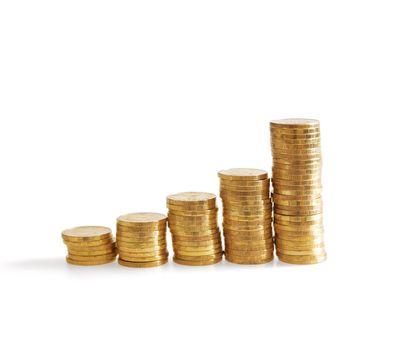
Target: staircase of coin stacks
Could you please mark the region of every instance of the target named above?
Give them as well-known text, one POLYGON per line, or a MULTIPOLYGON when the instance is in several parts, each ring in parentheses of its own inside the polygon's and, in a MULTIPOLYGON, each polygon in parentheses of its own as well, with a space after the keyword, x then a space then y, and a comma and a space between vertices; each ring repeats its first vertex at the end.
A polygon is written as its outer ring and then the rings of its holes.
POLYGON ((266 170, 239 168, 219 171, 218 175, 220 179, 220 194, 223 205, 223 224, 224 252, 222 247, 221 234, 218 226, 216 198, 215 194, 200 192, 185 192, 167 196, 168 216, 157 213, 133 213, 120 216, 117 220, 116 243, 110 228, 99 226, 82 226, 62 231, 62 238, 68 249, 67 263, 75 265, 98 265, 113 262, 119 252, 118 264, 128 267, 153 267, 165 264, 168 260, 167 240, 166 236, 168 223, 170 229, 174 254, 173 261, 179 264, 193 266, 211 265, 220 262, 224 254, 227 261, 239 264, 264 264, 274 260, 274 246, 279 260, 293 264, 312 264, 324 261, 326 257, 323 237, 324 233, 322 216, 320 127, 318 120, 308 119, 285 119, 270 122, 271 142, 273 161, 272 176, 272 198, 270 198, 270 180, 266 170), (272 232, 272 223, 274 228, 274 238, 272 232))

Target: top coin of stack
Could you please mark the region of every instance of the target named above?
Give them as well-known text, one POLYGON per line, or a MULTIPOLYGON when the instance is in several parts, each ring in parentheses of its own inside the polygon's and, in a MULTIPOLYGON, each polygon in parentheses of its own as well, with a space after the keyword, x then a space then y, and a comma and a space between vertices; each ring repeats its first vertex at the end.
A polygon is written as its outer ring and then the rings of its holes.
POLYGON ((168 261, 168 253, 166 243, 166 224, 167 218, 164 214, 144 212, 146 213, 132 213, 121 216, 117 218, 117 243, 119 254, 118 264, 129 267, 152 267, 164 264, 168 261))
POLYGON ((68 255, 66 259, 68 263, 76 265, 96 265, 105 264, 114 261, 117 253, 110 228, 99 226, 82 226, 64 230, 62 233, 62 238, 68 249, 68 255))
POLYGON ((273 243, 271 223, 272 217, 272 207, 270 197, 268 173, 264 170, 241 168, 225 170, 218 172, 220 180, 220 193, 223 203, 223 229, 225 244, 225 252, 226 260, 234 263, 245 264, 260 264, 269 262, 273 260, 273 252, 274 248, 273 243))
POLYGON ((216 197, 214 194, 201 192, 184 192, 167 196, 167 206, 169 210, 168 217, 168 222, 172 236, 174 252, 174 261, 179 264, 195 266, 214 264, 222 260, 222 250, 220 233, 217 222, 217 214, 216 197))
POLYGON ((321 154, 319 121, 311 119, 284 119, 270 122, 272 155, 273 159, 273 174, 272 178, 273 188, 274 216, 274 224, 277 254, 280 260, 288 263, 301 264, 317 263, 325 260, 326 254, 324 249, 321 190, 321 169, 322 159, 321 154))

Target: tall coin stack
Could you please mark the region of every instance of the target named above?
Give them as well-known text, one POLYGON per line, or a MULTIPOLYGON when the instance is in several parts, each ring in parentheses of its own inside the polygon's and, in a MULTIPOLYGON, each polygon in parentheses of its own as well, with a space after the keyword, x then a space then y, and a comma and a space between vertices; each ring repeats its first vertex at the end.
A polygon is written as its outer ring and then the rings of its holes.
POLYGON ((67 262, 74 265, 99 265, 109 263, 115 260, 117 254, 114 239, 113 241, 112 232, 110 228, 99 226, 82 226, 64 230, 62 233, 63 242, 67 245, 68 251, 68 255, 66 258, 67 262))
POLYGON ((272 206, 270 196, 268 175, 266 171, 257 169, 236 168, 218 172, 220 180, 220 193, 223 203, 223 229, 225 244, 225 256, 228 261, 240 264, 260 264, 269 262, 273 260, 273 253, 274 249, 271 224, 272 220, 272 206))
POLYGON ((274 216, 274 225, 277 254, 281 261, 294 264, 310 264, 322 262, 326 259, 323 237, 321 169, 322 161, 320 142, 320 134, 319 121, 311 119, 284 119, 270 122, 272 155, 273 159, 273 174, 272 178, 273 188, 274 216))
POLYGON ((168 260, 168 255, 166 239, 166 224, 167 218, 165 215, 157 213, 132 213, 121 216, 117 218, 117 243, 119 254, 118 264, 128 267, 153 267, 165 264, 168 260))
POLYGON ((174 252, 174 261, 179 264, 194 266, 209 265, 221 262, 223 254, 220 233, 217 221, 217 214, 216 197, 214 194, 199 192, 184 192, 167 196, 167 206, 169 210, 168 217, 168 222, 172 236, 174 252))

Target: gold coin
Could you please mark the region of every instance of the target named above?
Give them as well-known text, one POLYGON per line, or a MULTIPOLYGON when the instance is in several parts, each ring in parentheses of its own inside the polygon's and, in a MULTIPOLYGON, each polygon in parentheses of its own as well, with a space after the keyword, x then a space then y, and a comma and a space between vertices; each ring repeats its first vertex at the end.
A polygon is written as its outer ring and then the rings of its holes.
POLYGON ((256 206, 240 206, 224 205, 223 210, 223 212, 232 212, 245 213, 250 212, 248 213, 267 212, 271 212, 272 208, 271 202, 270 204, 264 204, 256 206))
POLYGON ((287 189, 283 187, 285 186, 274 186, 273 192, 274 194, 289 195, 295 196, 320 195, 322 191, 322 187, 318 187, 314 189, 306 190, 300 189, 299 188, 301 187, 295 187, 299 189, 295 189, 287 189))
POLYGON ((119 258, 118 261, 119 264, 126 267, 137 268, 155 267, 158 266, 162 265, 168 262, 168 258, 154 261, 146 262, 136 262, 124 261, 124 260, 119 258))
POLYGON ((170 224, 169 226, 172 233, 176 233, 197 234, 204 234, 204 232, 211 231, 216 231, 218 228, 218 224, 216 221, 215 223, 201 224, 195 224, 195 223, 190 225, 186 224, 187 225, 177 224, 170 224))
POLYGON ((314 264, 322 262, 326 260, 326 254, 317 255, 299 256, 286 255, 282 254, 278 254, 278 257, 280 261, 292 264, 314 264))
POLYGON ((324 243, 322 243, 306 242, 306 244, 301 244, 297 242, 288 241, 289 242, 289 244, 284 242, 288 242, 287 241, 279 240, 276 242, 276 246, 277 250, 281 251, 288 250, 308 250, 324 248, 325 247, 324 243))
POLYGON ((117 224, 117 233, 128 234, 132 234, 144 236, 148 236, 156 234, 165 233, 166 231, 166 224, 162 227, 156 227, 158 228, 153 227, 149 227, 145 228, 146 227, 134 228, 117 224))
POLYGON ((190 236, 193 237, 203 236, 212 235, 216 235, 220 233, 220 231, 218 227, 216 227, 208 229, 201 229, 201 228, 193 230, 189 230, 185 228, 180 229, 179 227, 173 227, 171 231, 172 235, 190 236))
POLYGON ((168 254, 163 254, 155 255, 155 254, 151 256, 149 254, 148 256, 132 255, 125 254, 123 253, 124 254, 119 254, 119 258, 125 261, 135 262, 139 263, 138 262, 142 263, 145 262, 150 262, 160 260, 165 260, 168 258, 168 254))
POLYGON ((173 248, 179 250, 177 249, 182 249, 186 248, 191 250, 192 249, 199 249, 213 247, 220 247, 222 243, 221 239, 216 240, 217 239, 210 241, 211 240, 206 241, 192 242, 173 242, 173 248))
POLYGON ((180 216, 173 213, 169 213, 168 217, 168 221, 171 222, 175 221, 178 222, 188 223, 199 222, 211 222, 216 220, 217 219, 217 215, 215 213, 210 215, 192 216, 180 216))
POLYGON ((227 242, 226 241, 225 246, 226 251, 233 252, 236 250, 241 251, 250 252, 255 251, 257 252, 262 251, 269 250, 273 249, 274 245, 273 242, 266 243, 254 245, 255 244, 249 245, 247 245, 239 243, 235 243, 227 242))
POLYGON ((112 246, 107 249, 95 250, 76 250, 68 248, 68 253, 69 255, 90 256, 98 256, 115 253, 116 251, 115 247, 112 247, 112 246))
POLYGON ((165 242, 166 238, 166 236, 152 237, 146 238, 148 237, 137 237, 133 236, 131 237, 127 236, 122 236, 117 234, 117 242, 120 243, 120 242, 134 244, 142 244, 140 243, 147 244, 161 244, 165 242))
POLYGON ((312 175, 283 175, 280 173, 273 173, 273 178, 274 184, 277 180, 281 184, 286 183, 291 186, 292 182, 299 182, 302 184, 312 184, 317 183, 315 184, 320 184, 321 180, 321 178, 320 174, 312 175))
POLYGON ((276 220, 289 223, 302 223, 317 222, 321 220, 322 219, 322 215, 321 214, 306 216, 297 216, 293 217, 276 214, 274 216, 275 222, 276 220))
POLYGON ((75 260, 71 258, 67 257, 66 256, 66 260, 69 264, 81 266, 89 266, 106 264, 115 261, 116 256, 113 257, 108 259, 92 261, 87 261, 75 260))
MULTIPOLYGON (((164 249, 150 251, 128 250, 119 250, 119 256, 134 257, 132 258, 136 257, 145 258, 154 257, 154 261, 157 257, 164 256, 169 253, 168 252, 165 247, 164 249)), ((125 259, 128 260, 133 260, 131 259, 125 259)))
POLYGON ((279 141, 295 141, 295 142, 299 141, 303 141, 305 140, 309 142, 310 141, 315 141, 320 140, 321 135, 317 133, 313 134, 297 134, 277 133, 273 132, 271 135, 271 144, 272 144, 279 141))
POLYGON ((284 176, 282 177, 291 176, 297 176, 301 177, 306 176, 321 177, 321 172, 322 174, 321 168, 316 169, 312 169, 306 170, 308 169, 296 170, 290 169, 288 170, 284 169, 280 169, 273 167, 273 168, 272 172, 274 177, 279 177, 284 176))
POLYGON ((169 210, 169 215, 183 216, 183 217, 187 216, 190 217, 203 216, 207 217, 217 215, 218 210, 217 206, 216 208, 203 210, 199 211, 177 210, 169 210))
POLYGON ((287 201, 291 200, 298 201, 308 201, 321 200, 321 196, 319 195, 298 196, 291 196, 287 195, 273 194, 273 197, 274 201, 287 201))
POLYGON ((315 149, 320 149, 321 145, 320 141, 318 138, 316 141, 299 144, 286 143, 285 141, 274 140, 271 144, 272 148, 277 151, 281 149, 282 150, 294 150, 315 149))
POLYGON ((284 210, 276 207, 274 210, 274 213, 286 216, 300 216, 311 215, 322 214, 322 209, 306 210, 284 210))
POLYGON ((230 255, 232 255, 238 257, 266 257, 270 256, 273 252, 273 245, 270 249, 254 250, 243 250, 233 249, 229 248, 228 251, 226 248, 226 252, 230 255))
POLYGON ((184 192, 180 193, 174 194, 167 196, 167 204, 176 205, 190 205, 194 204, 198 206, 203 204, 205 210, 205 207, 210 208, 214 208, 216 204, 216 197, 213 193, 197 192, 184 192))
POLYGON ((312 205, 310 202, 304 202, 296 201, 286 202, 280 203, 283 201, 275 201, 274 208, 278 208, 278 209, 290 211, 291 210, 304 210, 302 211, 310 210, 308 211, 314 210, 318 210, 322 209, 323 205, 322 201, 317 201, 315 200, 312 205))
POLYGON ((256 185, 245 186, 233 184, 227 184, 221 183, 220 188, 227 191, 238 191, 245 192, 258 191, 267 192, 269 189, 270 185, 269 180, 267 183, 256 185))
POLYGON ((283 119, 275 120, 270 121, 270 127, 273 128, 281 128, 300 129, 306 129, 314 127, 318 128, 320 124, 319 120, 314 119, 304 118, 287 118, 283 119))
POLYGON ((172 235, 172 240, 175 242, 194 242, 200 242, 212 240, 220 239, 221 237, 220 233, 216 233, 218 234, 199 236, 184 236, 178 235, 176 234, 172 235))
POLYGON ((277 254, 300 256, 313 255, 320 255, 325 253, 325 252, 324 248, 318 248, 303 250, 292 250, 294 249, 288 250, 287 248, 287 250, 280 247, 277 247, 277 254))
POLYGON ((225 240, 230 239, 251 240, 266 240, 271 238, 272 231, 270 227, 269 230, 251 231, 231 231, 225 230, 224 233, 225 240))
POLYGON ((239 181, 248 180, 256 180, 267 179, 268 175, 266 171, 258 169, 244 168, 233 168, 231 169, 223 170, 218 172, 218 176, 222 179, 229 180, 241 180, 239 181))
POLYGON ((166 247, 166 240, 161 243, 149 242, 151 243, 129 243, 121 241, 118 242, 118 246, 119 248, 132 249, 143 249, 150 248, 148 249, 162 248, 166 247))
POLYGON ((199 261, 195 261, 179 259, 180 258, 174 257, 173 260, 174 262, 181 265, 194 266, 201 266, 212 265, 218 263, 222 260, 222 259, 221 255, 220 257, 207 260, 199 261))
POLYGON ((266 187, 270 184, 270 180, 269 178, 258 180, 238 180, 236 179, 232 180, 228 180, 221 178, 220 179, 220 183, 221 185, 225 185, 229 187, 266 187))
POLYGON ((226 191, 222 190, 220 192, 220 196, 223 200, 240 202, 243 201, 254 201, 265 200, 269 198, 269 194, 265 192, 266 193, 257 193, 259 194, 238 192, 233 193, 231 192, 227 193, 226 191))
POLYGON ((93 256, 84 256, 72 254, 68 253, 68 258, 75 261, 80 261, 84 262, 87 261, 94 262, 112 259, 113 258, 116 256, 116 252, 113 252, 113 253, 97 255, 93 256))
POLYGON ((250 229, 251 226, 253 229, 262 228, 260 227, 270 226, 271 220, 271 218, 269 217, 262 218, 257 220, 239 220, 238 221, 236 217, 224 217, 223 224, 224 227, 233 227, 232 230, 235 227, 239 228, 246 229, 250 229))
POLYGON ((198 251, 183 249, 174 249, 175 255, 181 256, 190 257, 190 259, 194 257, 194 258, 201 257, 205 255, 214 255, 221 254, 222 252, 222 248, 220 247, 216 247, 213 249, 214 248, 206 250, 198 251))
POLYGON ((141 233, 134 232, 130 232, 130 233, 122 231, 117 231, 116 235, 117 239, 126 240, 138 241, 142 240, 143 241, 147 241, 165 239, 166 235, 166 232, 159 232, 155 231, 146 233, 139 232, 141 233))
POLYGON ((274 223, 274 227, 276 231, 281 232, 293 233, 300 234, 307 234, 312 232, 317 233, 323 232, 323 225, 319 223, 311 225, 298 226, 296 225, 290 225, 274 223))
POLYGON ((144 212, 139 212, 137 213, 131 213, 119 216, 117 219, 117 226, 122 227, 134 228, 146 230, 151 229, 161 229, 165 227, 167 219, 166 215, 158 213, 144 212))
POLYGON ((197 261, 195 262, 204 261, 208 261, 210 260, 222 258, 223 254, 223 253, 212 254, 208 254, 200 256, 190 256, 182 254, 180 254, 177 252, 175 252, 174 257, 178 259, 189 261, 197 261))
POLYGON ((291 171, 295 173, 297 172, 306 171, 310 171, 314 172, 323 170, 322 169, 322 163, 318 162, 314 164, 301 165, 283 164, 278 163, 274 161, 273 164, 272 169, 280 170, 285 171, 291 171))
POLYGON ((137 248, 129 247, 124 247, 118 246, 119 253, 124 252, 122 253, 131 254, 139 254, 144 253, 142 254, 153 253, 161 253, 165 251, 166 251, 166 245, 162 246, 154 247, 141 248, 135 247, 137 248))
POLYGON ((76 242, 72 242, 64 241, 64 244, 71 248, 78 249, 91 249, 99 247, 108 246, 113 244, 114 242, 112 238, 107 238, 109 239, 101 240, 90 241, 76 242))
POLYGON ((263 264, 271 262, 274 258, 274 256, 272 253, 270 256, 266 257, 259 257, 261 258, 255 257, 243 257, 239 256, 239 257, 226 253, 225 256, 226 260, 231 263, 240 264, 245 264, 252 265, 259 264, 263 264))
POLYGON ((111 229, 106 227, 100 226, 80 226, 69 229, 62 231, 62 237, 64 241, 69 242, 77 242, 90 241, 110 239, 112 238, 112 233, 111 229))

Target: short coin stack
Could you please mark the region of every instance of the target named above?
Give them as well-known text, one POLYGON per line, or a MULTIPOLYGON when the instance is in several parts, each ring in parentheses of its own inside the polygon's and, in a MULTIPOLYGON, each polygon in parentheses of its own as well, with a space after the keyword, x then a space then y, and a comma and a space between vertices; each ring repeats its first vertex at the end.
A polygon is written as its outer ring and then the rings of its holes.
POLYGON ((285 119, 270 122, 273 162, 273 175, 272 179, 273 187, 274 217, 274 224, 277 255, 281 261, 296 264, 309 264, 323 262, 326 258, 326 253, 324 249, 321 190, 321 169, 322 159, 321 154, 319 121, 311 119, 285 119))
POLYGON ((114 239, 113 241, 112 232, 110 228, 99 226, 81 226, 65 230, 62 233, 62 238, 68 249, 68 255, 66 258, 67 262, 74 265, 99 265, 109 263, 115 260, 117 254, 114 239))
POLYGON ((117 243, 119 254, 118 264, 128 267, 153 267, 165 264, 168 260, 168 255, 166 239, 166 224, 167 218, 164 214, 143 212, 145 213, 132 213, 121 216, 117 218, 117 243))
POLYGON ((174 261, 179 264, 192 266, 209 265, 221 262, 223 254, 220 233, 217 221, 217 216, 216 195, 202 192, 184 192, 167 196, 167 206, 169 210, 168 217, 168 222, 172 236, 174 252, 174 261))
POLYGON ((256 169, 236 168, 235 169, 223 170, 218 173, 220 180, 220 193, 223 203, 223 229, 225 244, 225 256, 228 261, 240 264, 260 264, 272 261, 274 256, 274 249, 271 224, 272 218, 272 206, 270 198, 269 183, 268 175, 266 171, 256 169))

